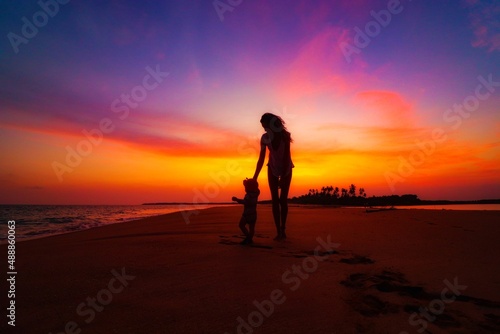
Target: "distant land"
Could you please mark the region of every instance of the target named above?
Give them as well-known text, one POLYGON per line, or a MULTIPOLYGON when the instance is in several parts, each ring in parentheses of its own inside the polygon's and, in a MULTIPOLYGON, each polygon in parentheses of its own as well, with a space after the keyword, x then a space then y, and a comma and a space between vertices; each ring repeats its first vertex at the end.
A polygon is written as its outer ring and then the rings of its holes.
POLYGON ((321 204, 328 205, 351 206, 360 206, 367 207, 374 206, 395 206, 418 205, 440 205, 463 204, 500 204, 500 199, 463 200, 420 200, 417 195, 411 194, 400 195, 377 196, 367 197, 358 196, 350 197, 342 197, 336 198, 332 197, 314 196, 295 197, 290 199, 290 203, 303 204, 321 204))
MULTIPOLYGON (((500 204, 500 199, 465 200, 458 201, 448 200, 420 200, 417 195, 391 195, 389 196, 375 196, 367 198, 360 197, 345 199, 339 198, 336 200, 329 198, 309 198, 305 199, 297 197, 289 198, 289 204, 303 204, 337 206, 356 206, 363 207, 386 206, 402 206, 413 205, 417 206, 422 205, 441 205, 464 204, 500 204)), ((238 205, 234 202, 217 202, 195 203, 191 202, 187 203, 169 202, 155 202, 153 203, 144 203, 141 205, 184 205, 188 206, 203 205, 229 205, 233 204, 238 205)), ((271 204, 272 200, 264 200, 257 202, 260 204, 271 204)))
MULTIPOLYGON (((290 204, 310 204, 321 205, 344 206, 374 207, 379 206, 396 206, 419 205, 440 205, 463 204, 500 204, 500 199, 463 200, 459 201, 453 200, 421 200, 418 196, 414 194, 375 196, 368 197, 364 188, 352 184, 346 188, 342 188, 330 186, 325 186, 320 189, 309 189, 308 193, 300 196, 288 199, 290 204)), ((236 204, 233 202, 182 203, 161 202, 155 203, 143 203, 143 205, 209 205, 236 204)), ((264 200, 257 202, 261 204, 271 204, 272 200, 264 200)))

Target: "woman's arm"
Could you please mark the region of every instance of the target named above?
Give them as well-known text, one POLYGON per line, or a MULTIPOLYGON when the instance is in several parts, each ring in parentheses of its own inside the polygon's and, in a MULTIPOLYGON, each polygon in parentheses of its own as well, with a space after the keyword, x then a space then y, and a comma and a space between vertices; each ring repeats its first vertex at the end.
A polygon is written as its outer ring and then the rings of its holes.
POLYGON ((258 161, 256 167, 255 173, 253 177, 254 180, 258 180, 257 179, 263 166, 265 160, 266 150, 266 145, 261 142, 261 147, 258 161))

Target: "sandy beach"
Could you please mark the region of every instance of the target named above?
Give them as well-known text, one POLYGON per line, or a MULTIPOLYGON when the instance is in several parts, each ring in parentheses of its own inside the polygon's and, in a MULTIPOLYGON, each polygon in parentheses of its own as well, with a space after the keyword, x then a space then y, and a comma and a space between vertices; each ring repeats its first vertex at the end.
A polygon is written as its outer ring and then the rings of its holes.
MULTIPOLYGON (((15 327, 8 326, 5 314, 1 326, 1 333, 337 333, 500 333, 500 211, 394 210, 368 213, 360 209, 291 206, 286 241, 275 242, 270 206, 260 205, 258 211, 255 244, 251 246, 238 245, 242 239, 237 224, 242 211, 240 206, 202 210, 189 216, 189 225, 181 212, 73 233, 18 243, 16 248, 15 327)), ((7 254, 6 245, 1 245, 2 253, 7 254)), ((4 295, 2 309, 7 313, 4 295)))

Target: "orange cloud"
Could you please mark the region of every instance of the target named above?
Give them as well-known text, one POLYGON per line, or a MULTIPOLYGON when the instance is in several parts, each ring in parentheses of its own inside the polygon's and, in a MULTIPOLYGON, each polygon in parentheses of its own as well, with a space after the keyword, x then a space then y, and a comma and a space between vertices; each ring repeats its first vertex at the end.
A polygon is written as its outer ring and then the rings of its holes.
MULTIPOLYGON (((134 119, 130 118, 131 122, 114 123, 115 127, 113 131, 107 134, 102 133, 102 140, 98 145, 94 145, 93 151, 97 151, 102 144, 109 141, 147 152, 152 152, 157 154, 188 157, 212 157, 243 156, 256 152, 258 148, 258 140, 245 135, 236 130, 216 127, 186 118, 174 117, 142 113, 139 117, 134 119)), ((40 127, 32 125, 13 123, 5 123, 1 125, 2 128, 14 130, 20 133, 33 133, 45 135, 54 138, 58 138, 61 150, 61 157, 65 156, 66 152, 64 148, 68 145, 74 147, 78 142, 89 140, 82 131, 86 130, 92 132, 98 129, 98 123, 94 126, 78 129, 65 127, 65 123, 54 122, 51 127, 40 127)))

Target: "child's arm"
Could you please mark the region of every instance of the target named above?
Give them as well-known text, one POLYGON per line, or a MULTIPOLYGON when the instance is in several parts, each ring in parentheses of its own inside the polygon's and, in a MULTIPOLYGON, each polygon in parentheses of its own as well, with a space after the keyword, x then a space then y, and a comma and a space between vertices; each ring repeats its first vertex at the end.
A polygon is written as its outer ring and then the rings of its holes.
POLYGON ((234 201, 235 201, 240 204, 245 204, 244 200, 242 199, 238 199, 238 198, 233 196, 232 199, 234 201))

